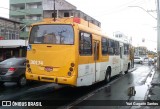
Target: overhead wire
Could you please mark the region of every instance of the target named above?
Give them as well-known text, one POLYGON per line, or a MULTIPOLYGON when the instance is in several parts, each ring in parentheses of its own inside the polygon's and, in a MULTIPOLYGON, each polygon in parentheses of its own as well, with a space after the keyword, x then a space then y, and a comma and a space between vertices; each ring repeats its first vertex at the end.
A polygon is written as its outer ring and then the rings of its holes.
MULTIPOLYGON (((124 8, 129 7, 127 6, 131 3, 133 3, 137 0, 131 0, 131 1, 124 3, 114 8, 110 9, 111 10, 113 11, 109 11, 109 13, 111 13, 115 11, 121 9, 119 8, 124 8)), ((12 11, 21 12, 19 13, 31 14, 29 13, 17 10, 15 10, 3 7, 0 7, 0 8, 5 9, 12 11)), ((137 2, 135 3, 137 4, 143 1, 144 0, 141 0, 137 2)), ((104 14, 107 13, 106 11, 101 12, 104 14)))
POLYGON ((112 11, 103 11, 99 12, 100 14, 94 16, 97 17, 100 15, 107 15, 114 14, 120 11, 125 11, 126 9, 126 7, 127 9, 129 5, 136 5, 140 3, 143 3, 144 0, 139 0, 141 1, 138 0, 136 3, 136 0, 131 0, 131 1, 124 3, 114 8, 110 9, 112 11))

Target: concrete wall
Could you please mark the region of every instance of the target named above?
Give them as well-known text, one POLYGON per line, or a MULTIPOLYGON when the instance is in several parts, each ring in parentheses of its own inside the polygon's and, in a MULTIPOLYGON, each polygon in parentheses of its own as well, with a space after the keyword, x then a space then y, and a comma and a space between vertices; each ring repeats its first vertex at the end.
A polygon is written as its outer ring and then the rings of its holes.
MULTIPOLYGON (((55 0, 55 8, 57 10, 70 10, 74 9, 75 11, 76 7, 75 6, 71 4, 64 0, 55 0)), ((53 3, 54 0, 43 0, 42 2, 43 6, 43 10, 54 10, 54 1, 53 3)))

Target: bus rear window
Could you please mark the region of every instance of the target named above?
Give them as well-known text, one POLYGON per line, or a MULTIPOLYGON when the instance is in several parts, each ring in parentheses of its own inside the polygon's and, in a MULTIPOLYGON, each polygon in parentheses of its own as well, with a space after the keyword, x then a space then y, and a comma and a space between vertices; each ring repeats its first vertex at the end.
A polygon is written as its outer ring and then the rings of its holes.
POLYGON ((73 44, 74 42, 74 38, 73 29, 71 25, 35 25, 37 26, 33 26, 31 30, 30 35, 29 43, 32 44, 73 44))

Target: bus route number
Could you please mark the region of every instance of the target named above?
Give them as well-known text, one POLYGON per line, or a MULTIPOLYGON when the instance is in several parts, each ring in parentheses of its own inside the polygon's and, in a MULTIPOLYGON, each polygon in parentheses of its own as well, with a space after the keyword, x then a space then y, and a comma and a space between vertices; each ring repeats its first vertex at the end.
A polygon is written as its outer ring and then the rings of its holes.
POLYGON ((30 64, 37 65, 43 65, 43 61, 34 60, 30 60, 30 64))

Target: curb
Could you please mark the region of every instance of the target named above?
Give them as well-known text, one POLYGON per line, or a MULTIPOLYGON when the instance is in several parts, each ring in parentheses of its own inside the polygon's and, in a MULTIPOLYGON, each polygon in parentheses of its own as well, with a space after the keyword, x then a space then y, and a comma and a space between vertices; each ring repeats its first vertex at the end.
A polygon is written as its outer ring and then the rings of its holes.
MULTIPOLYGON (((153 69, 156 67, 153 67, 150 71, 148 75, 148 76, 151 75, 152 70, 153 71, 154 73, 152 77, 152 79, 149 86, 144 98, 144 100, 148 100, 148 96, 151 88, 152 86, 152 82, 155 75, 155 69, 154 72, 153 69)), ((147 76, 147 78, 148 78, 148 77, 147 76)))

